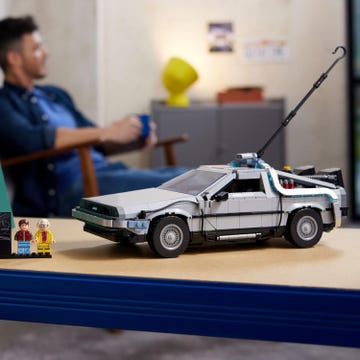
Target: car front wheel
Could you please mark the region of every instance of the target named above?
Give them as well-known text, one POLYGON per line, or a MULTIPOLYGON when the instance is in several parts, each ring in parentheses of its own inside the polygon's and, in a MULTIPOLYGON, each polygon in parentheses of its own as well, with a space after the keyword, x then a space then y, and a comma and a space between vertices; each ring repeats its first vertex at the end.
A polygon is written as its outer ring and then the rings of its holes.
POLYGON ((188 226, 184 220, 176 216, 169 216, 157 219, 152 226, 148 236, 148 241, 151 248, 155 253, 162 257, 169 258, 173 258, 182 254, 188 246, 190 239, 190 235, 188 226))
POLYGON ((323 231, 323 225, 321 217, 319 213, 313 209, 308 208, 304 209, 301 209, 291 216, 288 222, 286 231, 285 236, 286 239, 297 247, 302 248, 308 248, 313 246, 318 243, 322 235, 323 231))

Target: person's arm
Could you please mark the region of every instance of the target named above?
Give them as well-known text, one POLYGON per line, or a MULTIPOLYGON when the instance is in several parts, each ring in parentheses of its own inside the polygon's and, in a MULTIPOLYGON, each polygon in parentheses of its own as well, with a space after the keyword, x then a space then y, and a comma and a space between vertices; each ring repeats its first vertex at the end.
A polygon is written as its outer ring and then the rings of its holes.
POLYGON ((73 115, 77 125, 76 128, 70 128, 58 127, 55 134, 54 147, 59 148, 81 143, 94 142, 119 144, 121 145, 131 143, 138 139, 140 135, 142 127, 141 121, 135 116, 129 116, 110 125, 105 127, 98 127, 83 114, 76 106, 70 94, 63 89, 56 86, 43 86, 41 88, 54 98, 58 102, 67 108, 73 115))
POLYGON ((70 128, 66 128, 60 127, 56 129, 55 142, 54 147, 59 148, 84 142, 84 143, 93 141, 104 143, 109 142, 121 144, 125 144, 130 143, 139 138, 142 127, 140 120, 136 117, 131 116, 115 122, 107 127, 92 127, 70 128))
POLYGON ((143 150, 148 151, 154 148, 158 141, 156 133, 156 126, 154 122, 150 122, 150 133, 146 138, 137 136, 132 142, 121 143, 110 140, 103 142, 97 147, 103 154, 108 155, 118 154, 123 152, 127 152, 137 150, 143 150))
POLYGON ((57 89, 57 95, 63 99, 60 102, 67 106, 75 115, 78 127, 70 128, 56 127, 42 123, 37 123, 28 117, 26 106, 20 107, 15 101, 11 101, 10 97, 0 92, 0 153, 3 158, 13 157, 46 149, 70 146, 83 142, 96 142, 118 144, 128 147, 139 149, 144 146, 144 142, 140 135, 142 127, 142 123, 138 118, 134 116, 126 118, 106 127, 98 128, 76 109, 68 96, 61 90, 57 89))

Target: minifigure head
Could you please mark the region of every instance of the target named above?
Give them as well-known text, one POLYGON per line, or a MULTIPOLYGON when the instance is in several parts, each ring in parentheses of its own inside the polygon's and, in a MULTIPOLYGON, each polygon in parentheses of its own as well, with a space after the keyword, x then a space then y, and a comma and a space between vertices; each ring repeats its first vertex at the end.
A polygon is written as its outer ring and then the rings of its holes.
POLYGON ((25 219, 21 219, 18 224, 20 229, 23 230, 28 230, 29 226, 29 221, 25 219))
POLYGON ((48 220, 46 219, 40 219, 37 223, 37 227, 38 227, 40 231, 44 231, 51 226, 50 225, 50 224, 48 220))
POLYGON ((42 41, 41 36, 38 30, 38 26, 31 16, 25 16, 23 17, 9 17, 0 21, 0 66, 5 74, 15 74, 32 79, 42 79, 46 74, 46 69, 45 65, 47 56, 47 52, 44 47, 42 41))

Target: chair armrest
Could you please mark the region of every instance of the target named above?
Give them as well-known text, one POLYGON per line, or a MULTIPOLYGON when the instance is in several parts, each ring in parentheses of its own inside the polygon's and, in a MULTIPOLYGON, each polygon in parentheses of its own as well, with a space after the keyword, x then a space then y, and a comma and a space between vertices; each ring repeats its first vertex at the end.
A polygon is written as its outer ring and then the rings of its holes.
MULTIPOLYGON (((119 144, 111 142, 101 143, 97 148, 106 156, 119 154, 136 150, 142 149, 145 145, 145 139, 141 138, 128 144, 119 144)), ((173 145, 179 142, 184 142, 188 140, 188 134, 183 134, 181 135, 165 139, 157 142, 155 147, 164 147, 166 159, 167 161, 167 165, 175 165, 176 163, 174 152, 172 148, 173 145), (167 152, 172 152, 173 155, 168 157, 167 152)))
POLYGON ((83 181, 84 191, 84 196, 88 197, 95 196, 99 195, 98 185, 96 177, 96 174, 90 151, 91 147, 99 144, 99 141, 94 141, 90 142, 84 142, 72 145, 54 149, 55 148, 43 150, 11 158, 1 160, 2 167, 4 168, 22 164, 28 162, 58 155, 67 152, 74 150, 78 150, 83 181))
POLYGON ((106 156, 116 155, 120 154, 137 150, 139 150, 144 147, 146 141, 142 138, 140 138, 136 140, 126 144, 121 144, 114 142, 104 142, 100 144, 97 146, 97 150, 101 152, 106 156))
MULTIPOLYGON (((88 142, 76 143, 72 145, 59 148, 54 148, 43 150, 38 151, 31 153, 18 156, 12 158, 2 159, 1 162, 3 168, 12 166, 43 158, 59 155, 63 153, 81 148, 84 148, 103 145, 98 141, 90 141, 88 142)), ((157 141, 156 147, 163 147, 166 149, 170 148, 175 144, 179 142, 185 142, 189 139, 187 134, 182 134, 182 135, 173 137, 163 140, 157 141)), ((124 151, 128 151, 134 147, 135 149, 136 145, 134 144, 128 145, 123 145, 117 148, 120 152, 124 151)), ((170 164, 168 161, 168 165, 175 165, 175 161, 170 159, 170 164)), ((171 159, 175 159, 174 155, 171 159)))
POLYGON ((87 142, 77 143, 73 145, 57 148, 53 148, 44 150, 40 150, 35 152, 1 160, 1 165, 2 163, 3 168, 12 166, 17 165, 31 161, 54 156, 84 147, 84 148, 98 145, 100 141, 93 141, 87 142))
POLYGON ((168 166, 172 166, 176 165, 176 158, 174 150, 173 145, 179 142, 185 142, 189 139, 187 134, 183 134, 181 135, 163 140, 157 142, 156 147, 163 147, 165 152, 166 163, 168 166))
MULTIPOLYGON (((2 167, 5 168, 44 158, 51 157, 74 150, 78 150, 79 154, 84 190, 84 197, 90 197, 99 195, 98 182, 97 184, 96 174, 90 151, 91 147, 104 145, 97 141, 91 141, 89 142, 84 142, 62 147, 43 150, 6 159, 1 160, 2 167)), ((176 165, 176 160, 173 146, 175 143, 187 141, 188 137, 186 134, 185 134, 160 141, 156 144, 156 147, 164 147, 167 166, 176 165)), ((116 148, 122 150, 122 152, 136 149, 141 147, 140 140, 133 144, 125 145, 116 148)))

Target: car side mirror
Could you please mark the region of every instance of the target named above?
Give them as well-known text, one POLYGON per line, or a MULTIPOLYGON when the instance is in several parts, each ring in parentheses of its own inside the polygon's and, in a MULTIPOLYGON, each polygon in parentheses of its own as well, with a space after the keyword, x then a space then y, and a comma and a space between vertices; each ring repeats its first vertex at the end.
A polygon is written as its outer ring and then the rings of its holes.
POLYGON ((209 193, 207 192, 203 194, 202 197, 204 200, 204 201, 208 201, 208 197, 209 193))
POLYGON ((227 192, 222 191, 216 194, 212 197, 212 200, 214 200, 218 202, 220 201, 224 201, 228 200, 229 196, 229 193, 227 192))

